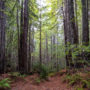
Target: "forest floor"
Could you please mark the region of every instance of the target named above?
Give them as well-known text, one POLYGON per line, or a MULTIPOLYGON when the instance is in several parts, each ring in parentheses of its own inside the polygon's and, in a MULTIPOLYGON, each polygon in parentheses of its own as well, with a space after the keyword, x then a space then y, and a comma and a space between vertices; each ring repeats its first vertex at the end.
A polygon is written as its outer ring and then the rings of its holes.
POLYGON ((68 86, 67 84, 63 83, 61 78, 59 74, 58 76, 58 74, 52 77, 48 77, 50 78, 48 80, 44 80, 39 83, 38 83, 34 80, 36 80, 37 77, 38 79, 38 75, 37 74, 33 74, 35 75, 28 76, 23 79, 17 79, 16 82, 15 82, 10 86, 12 86, 12 90, 74 90, 69 87, 68 86))
MULTIPOLYGON (((68 76, 66 73, 66 70, 62 70, 62 72, 55 73, 51 73, 48 77, 48 79, 44 80, 46 79, 40 79, 40 78, 39 74, 36 73, 32 75, 19 76, 15 75, 17 76, 13 76, 17 73, 15 72, 14 74, 8 73, 10 74, 6 74, 0 75, 0 80, 2 80, 6 78, 9 78, 11 82, 10 81, 10 85, 11 89, 2 89, 4 90, 90 90, 90 72, 80 72, 80 71, 71 75, 68 76), (85 89, 81 89, 80 86, 80 85, 82 86, 83 84, 84 88, 85 89), (76 89, 74 88, 78 85, 79 89, 76 89), (66 81, 65 80, 70 80, 68 81, 72 80, 71 81, 70 83, 66 81), (71 83, 72 83, 71 87, 70 84, 71 83), (73 86, 75 85, 75 87, 73 86), (67 76, 67 79, 66 78, 67 76)), ((1 88, 0 90, 2 90, 1 88)))

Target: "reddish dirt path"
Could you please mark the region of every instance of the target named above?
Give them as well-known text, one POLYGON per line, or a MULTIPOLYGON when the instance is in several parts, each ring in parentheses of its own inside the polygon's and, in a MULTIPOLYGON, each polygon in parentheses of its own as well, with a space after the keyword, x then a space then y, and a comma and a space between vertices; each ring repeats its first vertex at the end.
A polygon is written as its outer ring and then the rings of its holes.
POLYGON ((62 83, 62 81, 59 75, 53 76, 55 77, 51 77, 50 76, 49 81, 45 81, 40 83, 39 85, 35 84, 35 83, 34 79, 37 77, 34 75, 33 76, 29 76, 24 79, 26 80, 21 81, 23 80, 16 80, 18 81, 12 84, 12 89, 10 90, 73 90, 75 89, 67 88, 67 84, 62 83))

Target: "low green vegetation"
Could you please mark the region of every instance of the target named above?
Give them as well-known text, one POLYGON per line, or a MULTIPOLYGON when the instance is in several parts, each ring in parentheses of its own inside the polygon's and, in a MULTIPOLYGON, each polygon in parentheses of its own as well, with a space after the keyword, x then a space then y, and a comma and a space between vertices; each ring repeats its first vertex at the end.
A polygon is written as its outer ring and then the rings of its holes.
POLYGON ((50 74, 49 72, 48 77, 52 77, 57 73, 53 72, 51 73, 50 74))
POLYGON ((23 78, 27 76, 26 74, 22 74, 18 72, 11 72, 9 75, 12 77, 22 77, 23 78))
POLYGON ((88 73, 78 73, 80 74, 77 73, 75 74, 71 74, 73 75, 68 74, 63 77, 63 82, 65 82, 69 83, 70 86, 75 86, 73 87, 77 90, 84 90, 86 88, 88 90, 90 89, 90 74, 88 73))
POLYGON ((76 90, 85 90, 82 88, 76 87, 76 90))
POLYGON ((34 80, 36 84, 40 84, 41 80, 40 78, 37 78, 34 80))
POLYGON ((10 85, 11 82, 9 78, 6 78, 0 81, 0 90, 5 90, 3 89, 9 90, 11 88, 10 85))

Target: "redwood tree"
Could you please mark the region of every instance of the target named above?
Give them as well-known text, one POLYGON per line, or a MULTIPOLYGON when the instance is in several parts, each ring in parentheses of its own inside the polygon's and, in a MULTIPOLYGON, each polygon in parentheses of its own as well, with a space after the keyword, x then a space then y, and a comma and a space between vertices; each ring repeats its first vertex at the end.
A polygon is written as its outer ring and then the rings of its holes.
MULTIPOLYGON (((75 21, 75 17, 74 14, 75 16, 74 11, 74 0, 65 0, 65 8, 64 13, 65 11, 64 16, 64 29, 65 41, 66 49, 68 45, 70 48, 70 45, 78 44, 78 29, 76 29, 75 21)), ((71 64, 70 64, 72 61, 72 50, 70 49, 69 48, 68 55, 66 55, 66 65, 71 67, 71 64)))
POLYGON ((19 71, 22 73, 27 73, 28 69, 28 68, 27 64, 28 66, 27 62, 27 40, 28 26, 28 0, 25 0, 24 2, 24 6, 23 8, 23 3, 22 1, 21 15, 21 26, 20 39, 20 44, 19 57, 19 71))

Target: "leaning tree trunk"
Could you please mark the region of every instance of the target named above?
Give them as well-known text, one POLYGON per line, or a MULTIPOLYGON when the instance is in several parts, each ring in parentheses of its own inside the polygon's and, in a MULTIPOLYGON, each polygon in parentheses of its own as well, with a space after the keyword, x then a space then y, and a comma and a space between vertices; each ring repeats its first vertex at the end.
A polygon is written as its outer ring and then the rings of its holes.
POLYGON ((5 30, 6 20, 4 11, 5 9, 5 1, 4 0, 0 0, 0 73, 4 73, 5 61, 5 30))

